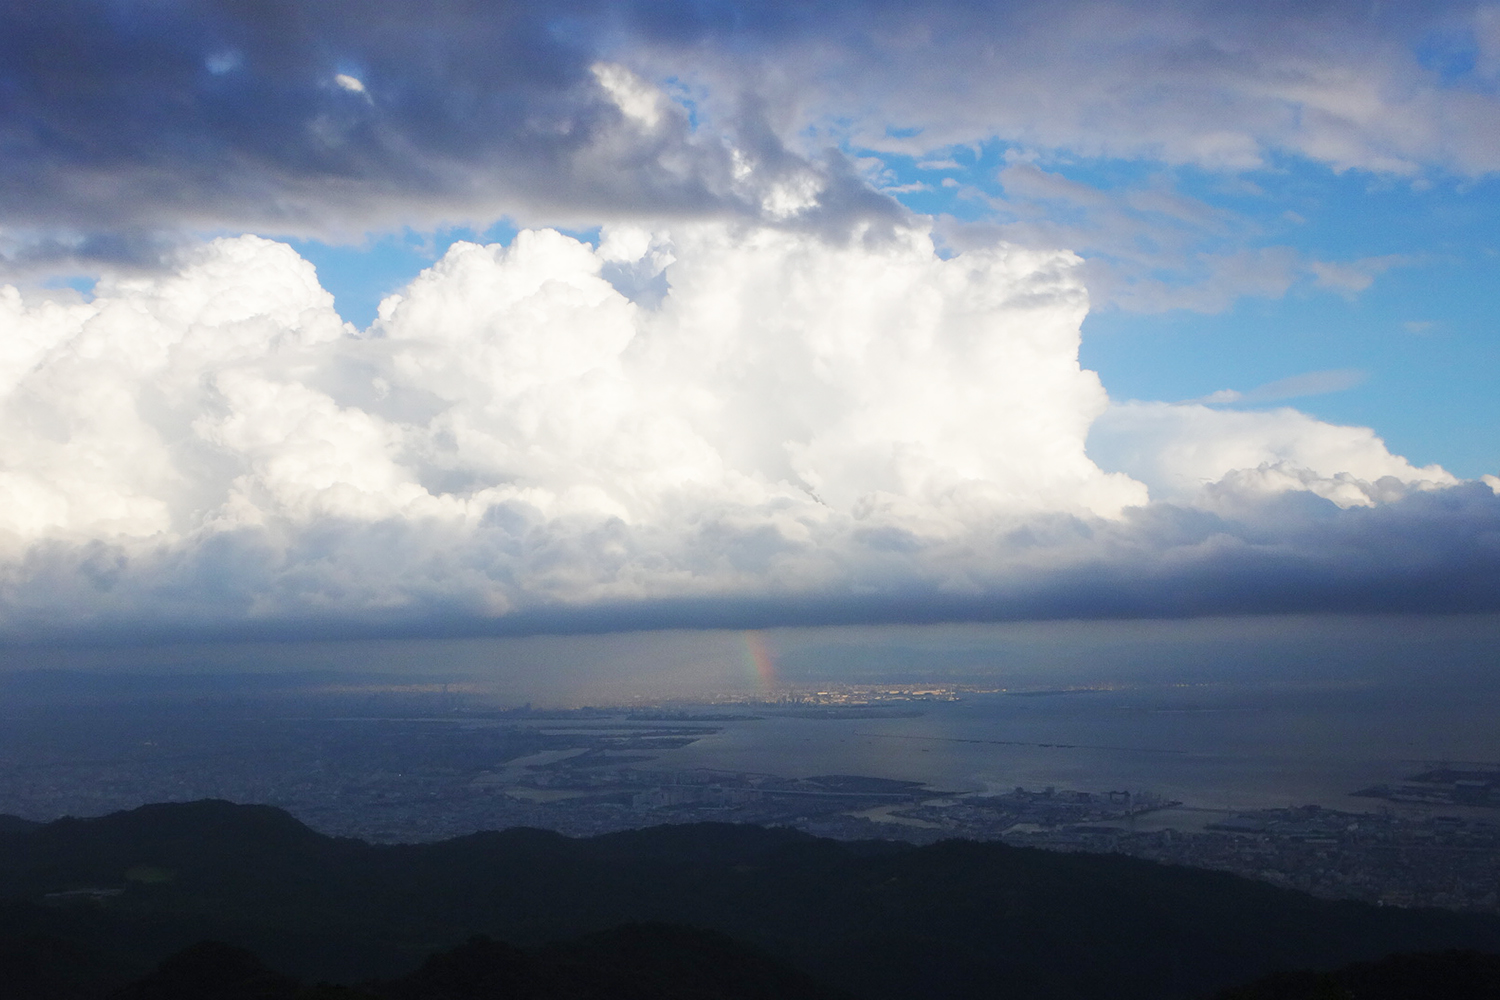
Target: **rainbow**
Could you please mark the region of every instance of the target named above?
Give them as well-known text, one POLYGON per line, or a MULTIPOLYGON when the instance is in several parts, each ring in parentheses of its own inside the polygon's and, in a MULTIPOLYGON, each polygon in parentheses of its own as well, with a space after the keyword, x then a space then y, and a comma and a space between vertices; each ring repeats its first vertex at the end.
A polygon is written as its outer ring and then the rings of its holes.
POLYGON ((745 631, 744 638, 749 661, 764 692, 768 693, 776 689, 777 681, 775 659, 767 645, 763 634, 757 631, 745 631))

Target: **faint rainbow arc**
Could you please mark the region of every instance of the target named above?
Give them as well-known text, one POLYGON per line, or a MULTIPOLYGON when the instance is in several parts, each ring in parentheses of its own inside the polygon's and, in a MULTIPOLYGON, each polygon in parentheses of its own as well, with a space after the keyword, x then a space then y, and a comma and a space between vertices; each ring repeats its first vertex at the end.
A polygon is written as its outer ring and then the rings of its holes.
POLYGON ((768 693, 774 690, 777 685, 775 658, 767 645, 762 633, 755 631, 745 631, 744 636, 747 653, 761 688, 768 693))

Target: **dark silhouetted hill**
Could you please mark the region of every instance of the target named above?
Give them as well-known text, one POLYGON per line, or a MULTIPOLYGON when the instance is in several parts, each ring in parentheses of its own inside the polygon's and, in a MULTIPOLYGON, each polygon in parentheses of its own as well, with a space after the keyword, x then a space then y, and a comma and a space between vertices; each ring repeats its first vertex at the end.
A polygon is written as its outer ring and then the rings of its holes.
POLYGON ((28 831, 42 825, 36 822, 7 814, 0 814, 0 833, 15 833, 28 831))
POLYGON ((168 957, 156 970, 110 994, 111 1000, 476 1000, 851 1000, 847 995, 825 987, 804 974, 714 932, 661 925, 630 925, 571 941, 524 949, 480 937, 428 957, 416 971, 400 978, 350 987, 323 983, 305 986, 268 968, 254 953, 220 942, 204 941, 168 957))
POLYGON ((1248 985, 1219 992, 1213 1000, 1495 1000, 1500 997, 1500 956, 1463 951, 1390 956, 1380 961, 1357 963, 1329 972, 1304 971, 1274 974, 1248 985))
MULTIPOLYGON (((146 966, 204 937, 225 941, 260 954, 270 966, 308 981, 395 980, 429 955, 480 934, 526 948, 601 932, 627 924, 658 923, 714 930, 849 993, 871 1000, 920 996, 1143 1000, 1197 997, 1283 969, 1327 969, 1397 953, 1457 949, 1500 952, 1500 919, 1440 911, 1415 911, 1327 901, 1232 876, 1112 856, 1054 853, 960 840, 928 846, 834 842, 788 830, 722 825, 670 826, 577 840, 535 830, 508 830, 424 845, 380 846, 320 836, 276 809, 204 802, 150 807, 92 820, 67 820, 0 837, 0 898, 47 920, 47 934, 146 966)), ((0 906, 0 935, 7 933, 5 908, 0 906)))
POLYGON ((300 991, 300 984, 294 979, 271 970, 252 952, 220 942, 204 941, 166 958, 153 972, 112 994, 113 1000, 291 1000, 300 991))
POLYGON ((139 965, 94 952, 77 944, 34 929, 28 933, 0 935, 0 996, 17 1000, 94 1000, 107 995, 139 973, 139 965))
POLYGON ((629 925, 571 941, 526 950, 478 936, 455 949, 433 955, 413 974, 394 981, 364 986, 386 1000, 487 1000, 498 997, 531 1000, 849 1000, 847 994, 830 989, 808 976, 717 933, 665 925, 629 925))

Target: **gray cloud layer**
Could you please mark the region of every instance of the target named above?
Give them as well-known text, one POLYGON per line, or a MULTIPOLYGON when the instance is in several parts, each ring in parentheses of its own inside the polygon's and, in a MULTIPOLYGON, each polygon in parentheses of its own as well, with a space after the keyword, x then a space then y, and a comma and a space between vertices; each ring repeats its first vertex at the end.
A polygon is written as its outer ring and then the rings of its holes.
MULTIPOLYGON (((1264 502, 1239 518, 1165 504, 1133 511, 1122 523, 1106 525, 1070 518, 1034 518, 961 553, 949 550, 947 573, 898 550, 901 540, 871 534, 825 556, 859 577, 829 587, 569 604, 536 599, 499 616, 479 596, 490 586, 535 566, 554 569, 558 558, 657 559, 648 540, 605 534, 564 544, 497 522, 461 539, 410 523, 327 522, 292 543, 273 532, 248 528, 194 547, 162 547, 142 553, 109 543, 44 545, 5 573, 6 639, 244 637, 516 634, 662 628, 755 628, 790 625, 1093 618, 1138 618, 1271 613, 1463 613, 1500 611, 1500 500, 1482 484, 1413 496, 1382 508, 1339 511, 1303 494, 1264 502)), ((723 551, 751 553, 767 541, 725 525, 703 525, 723 551)))
POLYGON ((355 236, 373 227, 516 218, 591 224, 621 218, 739 217, 845 229, 856 218, 894 220, 901 213, 826 149, 839 142, 911 152, 996 136, 1031 145, 1239 169, 1288 151, 1336 166, 1409 173, 1433 167, 1474 175, 1500 167, 1500 112, 1493 89, 1500 67, 1500 16, 1472 5, 1265 4, 931 3, 550 3, 212 2, 142 4, 91 0, 36 4, 8 0, 0 10, 0 205, 12 267, 71 259, 140 260, 159 256, 164 235, 183 227, 355 236), (653 96, 616 63, 674 87, 677 101, 653 96))
MULTIPOLYGON (((997 136, 1037 147, 1232 169, 1258 166, 1285 152, 1334 166, 1413 174, 1433 166, 1471 176, 1500 168, 1495 82, 1500 76, 1500 17, 1492 5, 1463 2, 1414 5, 1335 0, 1297 4, 1262 2, 1229 5, 1195 0, 1161 3, 1075 3, 955 3, 835 5, 761 29, 782 54, 768 59, 758 50, 725 72, 754 79, 809 123, 851 135, 870 147, 920 151, 997 136), (754 66, 771 66, 757 79, 754 66)), ((711 44, 724 36, 712 18, 699 19, 698 43, 711 44)), ((678 47, 670 47, 662 60, 682 59, 678 47)))
POLYGON ((330 2, 133 4, 74 0, 53 5, 6 2, 0 24, 0 206, 13 254, 40 264, 69 258, 147 260, 160 249, 155 233, 177 229, 257 228, 289 233, 355 236, 371 228, 534 216, 591 224, 623 216, 776 216, 776 191, 789 185, 816 195, 797 212, 803 225, 838 225, 847 217, 892 220, 902 214, 891 201, 870 191, 835 154, 808 159, 786 150, 751 101, 714 132, 697 134, 682 106, 629 99, 640 81, 601 74, 596 42, 611 20, 590 4, 330 2))

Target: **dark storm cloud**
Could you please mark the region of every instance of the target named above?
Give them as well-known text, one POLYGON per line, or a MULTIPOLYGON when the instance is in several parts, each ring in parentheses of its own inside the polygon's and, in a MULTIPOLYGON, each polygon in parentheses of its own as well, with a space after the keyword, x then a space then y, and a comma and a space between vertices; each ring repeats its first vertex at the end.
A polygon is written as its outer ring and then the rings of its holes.
MULTIPOLYGON (((244 530, 206 545, 136 554, 101 543, 41 546, 5 579, 3 638, 23 642, 56 640, 267 639, 505 635, 677 628, 726 628, 974 621, 1170 618, 1274 613, 1437 614, 1500 612, 1500 498, 1481 483, 1420 492, 1380 507, 1343 509, 1307 493, 1241 500, 1233 515, 1162 504, 1138 509, 1121 522, 1105 523, 1059 515, 1037 517, 957 552, 913 543, 893 562, 885 539, 842 550, 837 558, 854 579, 790 593, 762 587, 740 594, 581 603, 533 595, 502 616, 491 614, 469 589, 476 573, 502 585, 557 557, 543 540, 495 523, 457 551, 437 552, 419 524, 326 524, 288 551, 272 535, 244 530), (402 590, 401 603, 362 609, 352 600, 362 588, 402 590), (935 569, 954 559, 969 564, 964 586, 934 582, 935 569), (424 551, 422 565, 407 557, 424 551)), ((645 545, 619 534, 593 543, 645 545)))
POLYGON ((91 233, 233 228, 354 236, 372 228, 513 216, 592 223, 622 216, 764 216, 768 191, 809 173, 824 187, 803 222, 826 227, 899 212, 822 147, 841 140, 927 147, 990 137, 1241 167, 1280 147, 1342 165, 1406 170, 1429 160, 1469 171, 1492 169, 1492 102, 1484 96, 1497 46, 1470 5, 1380 8, 1352 3, 1217 5, 1204 4, 842 3, 431 3, 64 0, 46 5, 8 0, 0 9, 0 211, 12 242, 61 240, 89 258, 91 233), (651 128, 629 119, 591 71, 601 58, 633 66, 654 80, 684 80, 701 120, 671 102, 651 128), (1458 65, 1468 74, 1443 90, 1410 49, 1417 42, 1440 76, 1458 65))
POLYGON ((733 154, 719 136, 696 137, 682 109, 668 107, 653 128, 629 120, 593 74, 597 36, 608 21, 587 4, 330 2, 72 3, 6 3, 0 25, 0 211, 9 230, 64 228, 77 233, 178 227, 259 226, 288 231, 357 233, 370 226, 537 211, 556 217, 759 215, 765 190, 791 171, 821 174, 842 209, 893 218, 897 211, 834 163, 831 168, 788 153, 750 106, 727 131, 742 131, 759 171, 750 184, 736 177, 733 154))

